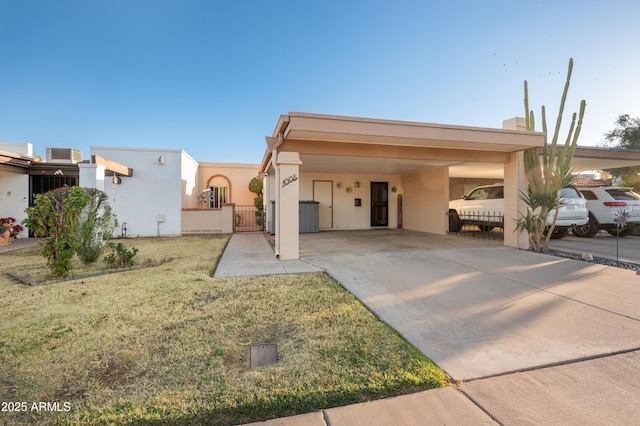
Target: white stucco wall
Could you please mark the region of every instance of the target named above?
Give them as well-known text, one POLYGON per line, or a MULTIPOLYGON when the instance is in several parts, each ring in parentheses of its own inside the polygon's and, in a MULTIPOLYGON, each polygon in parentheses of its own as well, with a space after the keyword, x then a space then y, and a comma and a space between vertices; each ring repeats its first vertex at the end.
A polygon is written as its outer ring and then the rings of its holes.
POLYGON ((181 170, 182 192, 182 208, 195 208, 200 207, 199 202, 200 189, 199 188, 199 164, 192 158, 186 152, 182 151, 181 156, 181 170))
POLYGON ((0 142, 0 151, 4 151, 24 156, 33 156, 33 147, 31 143, 20 143, 4 142, 0 142))
POLYGON ((111 205, 117 215, 119 227, 115 232, 116 237, 120 235, 122 223, 126 223, 128 236, 177 236, 181 234, 181 213, 183 197, 183 177, 181 169, 183 162, 183 150, 132 148, 102 147, 91 147, 91 154, 95 154, 133 169, 133 177, 121 177, 121 184, 117 185, 112 183, 111 177, 106 177, 104 190, 109 196, 111 205), (164 164, 159 164, 159 156, 164 156, 164 164), (163 217, 165 222, 159 221, 163 217))
POLYGON ((397 228, 398 223, 397 194, 392 192, 392 187, 401 188, 401 177, 397 175, 357 174, 315 173, 301 173, 300 180, 300 201, 313 200, 313 180, 331 181, 333 186, 333 229, 371 229, 371 182, 388 182, 388 228, 397 228), (361 207, 355 207, 355 198, 361 198, 361 207), (355 188, 355 182, 359 182, 361 187, 355 188), (350 194, 346 191, 349 187, 353 190, 350 194), (337 183, 342 183, 341 188, 337 188, 337 183))
MULTIPOLYGON (((19 174, 4 172, 0 172, 0 217, 11 217, 15 218, 18 224, 27 217, 25 210, 28 206, 28 194, 29 182, 28 175, 24 174, 19 174)), ((28 230, 26 229, 20 233, 19 238, 28 238, 28 230)))

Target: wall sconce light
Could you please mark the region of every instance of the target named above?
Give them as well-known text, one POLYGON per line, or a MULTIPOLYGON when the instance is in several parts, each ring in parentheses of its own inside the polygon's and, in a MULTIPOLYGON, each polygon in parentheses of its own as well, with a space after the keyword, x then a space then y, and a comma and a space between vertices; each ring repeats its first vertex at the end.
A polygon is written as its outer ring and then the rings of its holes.
POLYGON ((354 183, 354 187, 357 188, 361 187, 360 186, 360 182, 358 181, 357 181, 354 183))
POLYGON ((161 155, 158 157, 158 161, 157 161, 159 165, 164 165, 165 163, 165 157, 162 155, 161 155))

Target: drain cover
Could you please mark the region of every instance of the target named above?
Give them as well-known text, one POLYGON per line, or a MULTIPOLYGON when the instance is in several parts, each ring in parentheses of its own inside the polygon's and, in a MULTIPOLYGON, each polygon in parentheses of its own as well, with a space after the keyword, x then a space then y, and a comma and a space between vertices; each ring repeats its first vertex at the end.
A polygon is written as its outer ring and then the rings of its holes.
POLYGON ((268 366, 276 364, 277 360, 277 353, 275 344, 267 343, 266 344, 254 345, 250 347, 248 353, 248 357, 250 368, 255 368, 264 366, 268 366))

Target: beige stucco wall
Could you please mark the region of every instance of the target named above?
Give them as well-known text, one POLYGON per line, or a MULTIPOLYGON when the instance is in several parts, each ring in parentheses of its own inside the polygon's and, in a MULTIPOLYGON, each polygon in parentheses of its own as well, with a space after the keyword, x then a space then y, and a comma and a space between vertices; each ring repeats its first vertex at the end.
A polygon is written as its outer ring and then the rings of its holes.
POLYGON ((524 168, 524 156, 523 152, 511 153, 511 162, 504 164, 504 192, 505 196, 504 201, 504 245, 524 249, 528 248, 528 237, 526 233, 515 230, 515 221, 523 214, 527 211, 525 203, 520 199, 519 194, 527 191, 527 180, 524 168))
POLYGON ((397 196, 391 191, 394 186, 399 188, 401 184, 401 177, 397 175, 317 173, 301 173, 300 184, 300 201, 313 200, 313 180, 331 181, 333 186, 333 229, 371 229, 371 182, 388 182, 388 227, 397 229, 398 221, 397 196), (355 207, 355 198, 361 198, 361 207, 355 207), (354 186, 356 181, 360 183, 359 189, 354 186), (342 188, 337 188, 337 183, 342 183, 342 188), (348 187, 352 189, 351 193, 346 192, 348 187))
MULTIPOLYGON (((199 164, 199 192, 208 189, 207 183, 216 175, 221 175, 227 178, 230 184, 230 198, 229 202, 239 205, 253 205, 256 195, 248 190, 248 186, 252 178, 257 177, 259 165, 255 164, 241 164, 219 163, 204 162, 199 164)), ((205 207, 202 203, 197 207, 205 207)))
POLYGON ((221 233, 223 228, 223 215, 221 209, 200 209, 196 210, 182 210, 182 234, 197 233, 221 233))
POLYGON ((445 234, 447 229, 447 216, 449 196, 449 173, 447 167, 436 167, 420 172, 402 176, 403 204, 403 228, 408 229, 439 234, 445 234))

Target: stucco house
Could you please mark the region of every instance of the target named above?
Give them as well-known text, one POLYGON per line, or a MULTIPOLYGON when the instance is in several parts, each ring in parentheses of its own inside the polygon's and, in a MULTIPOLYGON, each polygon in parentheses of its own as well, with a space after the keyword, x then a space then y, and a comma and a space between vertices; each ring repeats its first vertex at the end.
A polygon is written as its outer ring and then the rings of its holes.
MULTIPOLYGON (((523 118, 504 120, 502 129, 495 129, 303 113, 290 113, 279 117, 272 135, 266 138, 267 145, 259 171, 266 178, 265 197, 267 203, 274 203, 275 209, 267 209, 267 221, 276 230, 275 254, 282 259, 297 259, 299 255, 299 202, 314 201, 318 203, 319 228, 323 230, 364 229, 379 227, 402 228, 444 235, 448 228, 448 200, 458 197, 475 185, 488 181, 504 181, 504 212, 505 222, 519 217, 526 209, 518 194, 527 188, 523 162, 523 151, 530 148, 541 149, 544 143, 544 133, 526 131, 523 118)), ((640 163, 640 152, 623 152, 599 148, 578 148, 573 163, 575 171, 622 167, 640 163)), ((528 247, 527 236, 507 228, 504 234, 504 245, 514 247, 528 247)))
MULTIPOLYGON (((231 233, 234 229, 235 219, 232 205, 253 205, 254 194, 249 192, 248 185, 251 179, 257 177, 258 164, 198 163, 182 150, 121 147, 91 147, 90 159, 84 160, 78 151, 67 149, 47 149, 48 157, 43 161, 33 156, 31 144, 16 144, 0 143, 0 215, 13 217, 19 222, 26 218, 25 209, 33 203, 33 195, 66 185, 97 188, 108 194, 110 203, 118 218, 119 226, 114 236, 177 236, 189 233, 231 233), (62 152, 67 154, 67 158, 55 157, 62 152), (202 192, 216 196, 204 197, 202 192)), ((27 239, 29 231, 25 229, 19 237, 27 239)))
MULTIPOLYGON (((279 117, 267 144, 261 164, 241 164, 198 162, 181 149, 114 147, 91 147, 88 160, 74 149, 48 148, 45 161, 33 156, 32 144, 0 143, 0 216, 11 216, 20 221, 26 217, 24 211, 33 201, 33 195, 65 185, 99 188, 107 193, 120 225, 114 236, 175 236, 192 233, 231 233, 262 221, 255 218, 254 195, 247 189, 251 179, 260 176, 265 180, 263 200, 266 213, 266 229, 275 232, 275 255, 284 260, 299 258, 299 236, 309 219, 302 215, 302 205, 310 204, 316 209, 314 231, 383 228, 403 228, 437 234, 448 233, 448 200, 459 197, 475 185, 504 181, 505 223, 526 210, 518 194, 527 187, 523 163, 523 151, 529 148, 542 148, 544 133, 525 131, 523 118, 508 119, 497 129, 293 112, 279 117), (240 209, 243 204, 249 208, 244 214, 240 209)), ((573 163, 575 171, 593 170, 640 165, 640 152, 581 147, 576 150, 573 163)), ((526 236, 505 226, 504 245, 525 248, 528 244, 526 236)), ((28 237, 26 229, 20 237, 28 237)))

